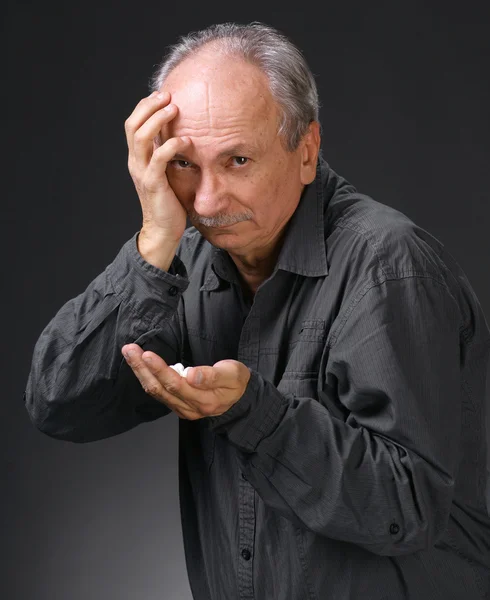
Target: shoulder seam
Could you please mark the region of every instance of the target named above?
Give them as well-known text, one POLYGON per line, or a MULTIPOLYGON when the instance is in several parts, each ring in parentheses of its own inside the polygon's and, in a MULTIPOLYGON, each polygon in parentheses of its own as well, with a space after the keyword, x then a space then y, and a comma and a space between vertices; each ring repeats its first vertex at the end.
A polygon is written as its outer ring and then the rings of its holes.
MULTIPOLYGON (((399 281, 410 278, 430 279, 445 289, 456 304, 457 304, 445 282, 442 282, 431 275, 421 272, 405 272, 402 276, 394 277, 387 277, 381 280, 373 280, 366 284, 354 297, 344 311, 343 315, 340 322, 334 331, 328 337, 326 344, 331 349, 335 344, 348 319, 355 308, 370 290, 383 284, 389 281, 399 281)), ((460 331, 464 330, 466 327, 462 324, 460 331)))

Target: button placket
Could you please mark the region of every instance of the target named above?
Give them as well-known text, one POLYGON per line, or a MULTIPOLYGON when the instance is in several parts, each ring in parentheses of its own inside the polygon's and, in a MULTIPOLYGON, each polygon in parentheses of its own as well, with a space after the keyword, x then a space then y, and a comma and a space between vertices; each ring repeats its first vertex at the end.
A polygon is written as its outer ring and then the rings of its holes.
POLYGON ((254 598, 253 579, 253 560, 252 551, 254 547, 255 529, 255 490, 252 486, 245 482, 246 478, 242 472, 241 477, 242 481, 239 481, 240 488, 239 515, 239 526, 238 549, 239 554, 238 575, 238 588, 240 600, 251 600, 254 598))

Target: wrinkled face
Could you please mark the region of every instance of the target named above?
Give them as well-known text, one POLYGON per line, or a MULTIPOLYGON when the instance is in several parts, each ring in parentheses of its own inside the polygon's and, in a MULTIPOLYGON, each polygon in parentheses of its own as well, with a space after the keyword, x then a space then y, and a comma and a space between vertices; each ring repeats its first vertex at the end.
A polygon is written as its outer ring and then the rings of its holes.
POLYGON ((295 210, 299 201, 305 178, 301 168, 302 156, 301 148, 292 153, 285 151, 277 134, 279 111, 269 91, 267 78, 254 66, 234 58, 223 58, 205 49, 196 56, 183 62, 171 72, 162 86, 160 91, 170 91, 172 103, 178 107, 178 114, 162 131, 163 140, 176 136, 190 136, 192 142, 183 154, 177 154, 167 167, 167 177, 172 188, 195 226, 207 240, 215 246, 240 253, 252 252, 273 243, 295 210))

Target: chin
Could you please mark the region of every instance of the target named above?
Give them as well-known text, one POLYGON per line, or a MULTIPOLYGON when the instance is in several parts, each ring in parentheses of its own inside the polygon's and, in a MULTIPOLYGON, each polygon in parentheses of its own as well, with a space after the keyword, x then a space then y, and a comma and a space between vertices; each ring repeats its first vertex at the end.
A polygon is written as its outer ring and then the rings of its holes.
POLYGON ((243 246, 243 240, 241 240, 239 236, 230 232, 208 231, 203 231, 202 234, 205 239, 211 244, 216 247, 221 248, 226 250, 236 248, 243 246))
POLYGON ((213 246, 231 253, 239 252, 241 250, 247 247, 251 241, 250 236, 238 235, 232 232, 222 232, 215 230, 203 230, 201 232, 204 238, 213 246))

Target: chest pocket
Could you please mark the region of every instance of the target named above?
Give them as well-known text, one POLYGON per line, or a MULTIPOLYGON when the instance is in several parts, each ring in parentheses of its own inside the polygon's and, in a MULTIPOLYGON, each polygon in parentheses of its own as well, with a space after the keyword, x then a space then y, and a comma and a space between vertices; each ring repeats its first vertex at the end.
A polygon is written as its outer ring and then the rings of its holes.
POLYGON ((288 357, 284 371, 277 386, 278 390, 283 393, 292 393, 300 397, 311 397, 317 399, 317 394, 320 365, 325 346, 328 333, 326 320, 309 319, 303 321, 299 330, 296 335, 292 337, 288 349, 288 357))
POLYGON ((291 338, 288 350, 288 359, 283 374, 282 379, 294 379, 317 378, 319 371, 322 355, 324 350, 328 332, 326 320, 309 319, 302 322, 299 332, 291 338))

